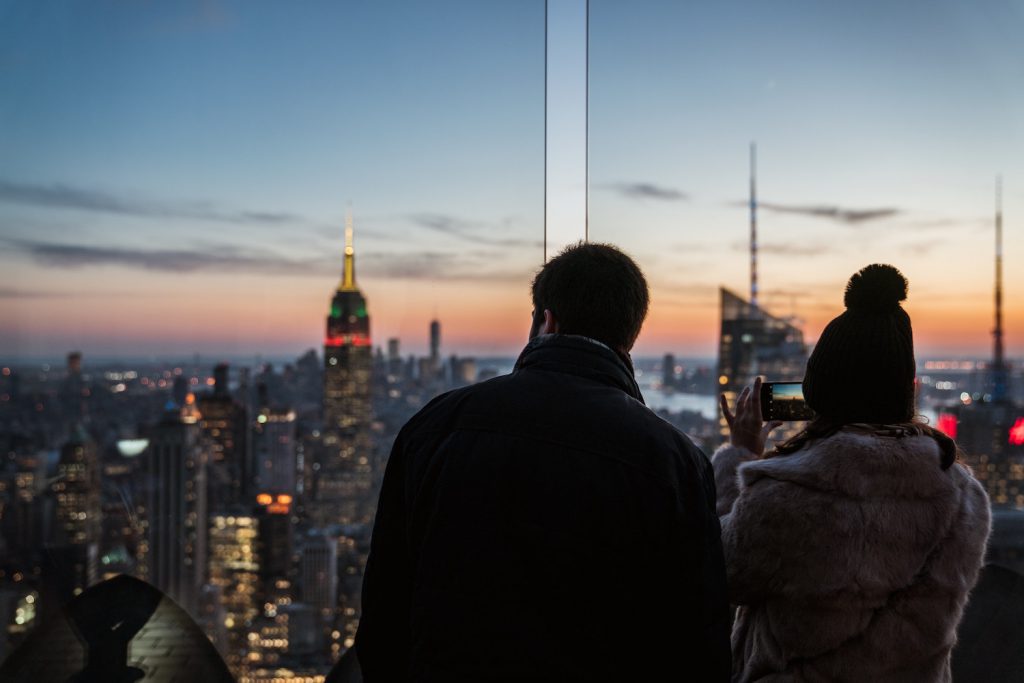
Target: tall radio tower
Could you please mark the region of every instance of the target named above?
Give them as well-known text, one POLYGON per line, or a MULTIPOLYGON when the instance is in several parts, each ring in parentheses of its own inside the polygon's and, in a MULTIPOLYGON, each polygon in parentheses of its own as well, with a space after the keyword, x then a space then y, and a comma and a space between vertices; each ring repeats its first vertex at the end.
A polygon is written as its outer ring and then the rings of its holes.
POLYGON ((995 244, 995 324, 993 332, 994 348, 992 374, 992 398, 994 402, 1001 402, 1005 400, 1007 395, 1007 369, 1004 354, 1004 347, 1002 313, 1002 220, 1002 177, 997 175, 996 182, 995 244))

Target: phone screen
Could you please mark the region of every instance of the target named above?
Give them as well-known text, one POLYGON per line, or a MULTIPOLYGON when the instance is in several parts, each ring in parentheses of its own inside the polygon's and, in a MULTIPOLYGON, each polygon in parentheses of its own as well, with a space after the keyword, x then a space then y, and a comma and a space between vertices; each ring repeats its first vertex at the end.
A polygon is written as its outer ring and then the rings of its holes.
POLYGON ((813 419, 814 414, 804 401, 802 382, 766 382, 761 385, 761 407, 763 419, 767 421, 772 420, 796 421, 813 419))

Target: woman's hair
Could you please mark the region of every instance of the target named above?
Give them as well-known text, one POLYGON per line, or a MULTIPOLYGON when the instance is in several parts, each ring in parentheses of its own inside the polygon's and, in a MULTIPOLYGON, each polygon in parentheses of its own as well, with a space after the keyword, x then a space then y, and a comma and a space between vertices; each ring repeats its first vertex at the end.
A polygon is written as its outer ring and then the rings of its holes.
POLYGON ((918 418, 908 422, 888 424, 844 423, 824 418, 818 417, 808 423, 804 429, 786 441, 776 446, 774 450, 766 454, 766 458, 788 455, 800 450, 811 443, 834 435, 841 429, 848 426, 870 433, 897 438, 922 435, 935 439, 939 446, 941 469, 946 470, 956 462, 962 461, 962 452, 952 438, 918 418))

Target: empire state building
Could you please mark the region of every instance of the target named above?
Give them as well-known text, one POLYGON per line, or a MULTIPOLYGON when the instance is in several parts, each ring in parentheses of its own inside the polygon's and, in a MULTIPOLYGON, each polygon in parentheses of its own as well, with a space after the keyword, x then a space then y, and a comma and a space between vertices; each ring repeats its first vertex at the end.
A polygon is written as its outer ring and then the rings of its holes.
POLYGON ((344 260, 342 278, 333 296, 326 324, 324 347, 324 414, 323 449, 314 478, 315 515, 324 523, 346 523, 360 521, 371 503, 373 444, 370 431, 372 415, 371 395, 372 355, 370 324, 366 300, 356 283, 352 225, 350 216, 346 222, 344 260))

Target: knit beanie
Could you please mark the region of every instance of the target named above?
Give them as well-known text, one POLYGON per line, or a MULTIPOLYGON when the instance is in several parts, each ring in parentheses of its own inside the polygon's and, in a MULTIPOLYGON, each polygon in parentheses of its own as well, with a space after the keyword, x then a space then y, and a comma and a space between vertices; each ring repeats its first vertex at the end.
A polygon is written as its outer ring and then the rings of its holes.
POLYGON ((910 421, 915 413, 914 382, 916 371, 910 318, 900 305, 907 295, 908 280, 891 265, 872 264, 852 276, 846 288, 844 302, 847 310, 829 323, 821 335, 808 361, 803 386, 806 401, 818 416, 841 423, 897 423, 910 421))

